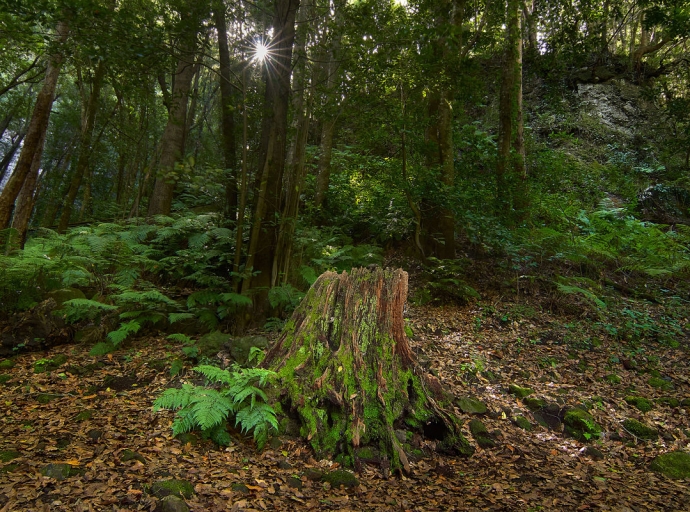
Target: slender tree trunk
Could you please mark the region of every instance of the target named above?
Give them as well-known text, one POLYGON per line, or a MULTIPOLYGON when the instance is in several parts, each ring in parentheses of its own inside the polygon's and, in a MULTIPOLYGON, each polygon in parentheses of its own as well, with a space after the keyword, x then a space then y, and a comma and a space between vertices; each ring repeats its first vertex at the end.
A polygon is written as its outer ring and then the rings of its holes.
POLYGON ((293 82, 296 93, 293 97, 293 121, 291 129, 293 136, 287 155, 288 172, 286 174, 283 206, 277 246, 275 267, 282 283, 287 283, 288 279, 292 252, 293 238, 299 212, 300 198, 304 186, 306 149, 313 97, 313 79, 311 87, 308 87, 306 44, 314 25, 308 22, 313 16, 315 6, 313 1, 309 1, 302 4, 300 8, 297 23, 298 29, 295 46, 296 62, 294 66, 293 82))
POLYGON ((195 61, 196 50, 195 42, 189 41, 178 61, 174 79, 173 91, 170 100, 170 106, 167 123, 161 139, 161 154, 159 164, 159 171, 156 177, 148 208, 148 217, 161 214, 167 216, 170 212, 177 178, 175 172, 175 165, 183 158, 189 94, 196 68, 195 61))
POLYGON ((63 207, 57 229, 58 233, 64 233, 68 227, 74 202, 89 164, 95 120, 102 86, 105 73, 105 65, 103 60, 100 60, 95 70, 94 75, 91 92, 89 96, 82 126, 80 148, 75 170, 63 207))
POLYGON ((26 134, 24 130, 23 132, 18 133, 11 145, 6 154, 5 154, 0 162, 0 183, 2 183, 5 177, 10 165, 26 134))
MULTIPOLYGON (((439 145, 441 165, 441 180, 446 197, 451 192, 455 181, 452 121, 453 115, 451 103, 452 99, 449 89, 444 89, 441 94, 438 114, 439 118, 439 145)), ((448 205, 448 197, 440 207, 439 230, 444 242, 438 248, 438 256, 443 259, 455 259, 455 221, 454 214, 448 205)))
MULTIPOLYGON (((29 172, 40 141, 47 129, 52 105, 59 76, 64 57, 60 52, 50 57, 43 86, 36 100, 22 150, 11 177, 0 195, 0 229, 6 229, 9 225, 14 203, 29 172)), ((56 32, 60 43, 64 43, 68 35, 68 27, 66 22, 62 21, 57 24, 56 32)))
POLYGON ((225 186, 226 192, 226 214, 233 219, 237 218, 238 197, 237 170, 237 158, 235 134, 235 105, 236 98, 231 81, 231 62, 228 41, 224 2, 219 1, 214 9, 215 21, 218 34, 219 57, 220 63, 221 118, 222 136, 222 146, 227 178, 225 186))
MULTIPOLYGON (((251 255, 254 259, 252 267, 260 273, 251 281, 252 286, 268 289, 275 283, 274 263, 277 249, 277 227, 274 219, 279 211, 279 203, 282 191, 287 137, 287 125, 293 45, 294 41, 296 14, 299 7, 299 0, 276 0, 273 25, 274 37, 272 45, 272 54, 267 62, 265 107, 270 110, 265 111, 266 120, 263 124, 262 147, 260 158, 260 168, 265 169, 267 183, 263 201, 257 201, 256 210, 260 208, 259 202, 263 202, 261 221, 253 224, 250 239, 258 237, 256 251, 251 255)), ((264 294, 257 299, 262 303, 267 299, 264 294)), ((260 304, 258 308, 263 309, 266 304, 260 304)), ((264 187, 262 178, 260 188, 264 187)))
POLYGON ((522 186, 518 183, 516 190, 510 190, 509 174, 513 174, 510 178, 517 176, 519 182, 524 182, 524 144, 521 137, 515 134, 522 134, 521 122, 522 118, 521 109, 522 72, 521 59, 521 48, 522 42, 517 0, 508 0, 507 8, 506 38, 500 95, 499 110, 498 154, 496 170, 497 192, 497 207, 505 213, 511 212, 511 207, 520 205, 511 203, 511 192, 517 192, 518 197, 523 193, 522 186), (517 153, 514 159, 511 158, 511 147, 515 148, 517 153), (515 142, 514 137, 519 138, 520 142, 515 142))
POLYGON ((34 209, 37 197, 36 189, 45 141, 45 131, 39 141, 36 153, 33 160, 30 171, 25 180, 18 198, 16 208, 13 216, 12 227, 18 231, 19 245, 22 250, 25 246, 27 235, 28 226, 34 209))
POLYGON ((322 124, 319 161, 315 195, 315 208, 322 208, 326 202, 326 198, 330 181, 332 154, 334 132, 336 123, 334 119, 325 119, 322 124))

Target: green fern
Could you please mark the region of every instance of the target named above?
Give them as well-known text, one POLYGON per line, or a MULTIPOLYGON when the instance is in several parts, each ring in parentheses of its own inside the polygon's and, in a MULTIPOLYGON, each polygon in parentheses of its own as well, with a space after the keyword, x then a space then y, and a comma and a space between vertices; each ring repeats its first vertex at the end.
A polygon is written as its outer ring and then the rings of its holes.
POLYGON ((259 449, 263 448, 270 434, 279 428, 275 411, 268 402, 268 397, 262 388, 268 385, 275 376, 274 372, 259 368, 245 369, 234 367, 232 371, 209 365, 201 365, 192 369, 204 376, 211 383, 220 387, 197 386, 185 384, 179 389, 167 389, 154 403, 154 412, 162 409, 177 410, 177 416, 173 424, 174 435, 200 428, 205 436, 221 442, 229 441, 222 427, 230 416, 234 416, 236 425, 245 433, 252 433, 259 449))
POLYGON ((107 334, 107 338, 112 342, 114 346, 118 345, 127 338, 130 334, 135 333, 139 331, 141 327, 141 323, 137 320, 133 320, 126 323, 121 323, 118 329, 107 334))

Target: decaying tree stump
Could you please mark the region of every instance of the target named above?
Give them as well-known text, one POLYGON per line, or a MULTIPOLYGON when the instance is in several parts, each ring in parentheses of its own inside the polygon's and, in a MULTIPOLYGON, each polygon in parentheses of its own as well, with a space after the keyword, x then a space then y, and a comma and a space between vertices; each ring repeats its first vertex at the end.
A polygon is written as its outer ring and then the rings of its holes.
POLYGON ((341 454, 357 466, 358 447, 371 446, 377 449, 383 472, 410 469, 403 442, 394 431, 417 432, 437 440, 437 450, 469 456, 473 450, 461 434, 459 420, 443 408, 451 400, 437 379, 419 366, 405 334, 403 310, 407 292, 408 274, 402 270, 358 268, 346 273, 326 272, 317 279, 286 325, 280 338, 268 352, 262 365, 278 372, 283 412, 299 416, 302 435, 310 441, 317 454, 331 456, 341 454))

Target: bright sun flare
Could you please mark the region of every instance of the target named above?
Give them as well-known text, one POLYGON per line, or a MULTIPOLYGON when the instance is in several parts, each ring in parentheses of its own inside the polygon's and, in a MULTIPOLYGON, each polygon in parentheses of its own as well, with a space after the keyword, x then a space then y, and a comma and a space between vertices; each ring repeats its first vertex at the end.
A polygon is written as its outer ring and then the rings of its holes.
POLYGON ((256 46, 255 51, 255 59, 258 61, 264 61, 267 56, 269 51, 267 45, 266 47, 263 43, 259 42, 256 46))

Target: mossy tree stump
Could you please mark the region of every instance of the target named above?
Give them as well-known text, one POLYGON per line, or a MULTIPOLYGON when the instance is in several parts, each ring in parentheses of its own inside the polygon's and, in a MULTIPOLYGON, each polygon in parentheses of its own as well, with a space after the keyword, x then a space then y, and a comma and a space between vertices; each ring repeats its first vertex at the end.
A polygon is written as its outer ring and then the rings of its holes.
POLYGON ((268 352, 263 365, 277 372, 282 405, 286 414, 297 414, 301 422, 301 432, 321 457, 341 454, 357 466, 355 448, 366 445, 379 447, 382 472, 410 469, 406 452, 394 433, 396 429, 414 430, 437 440, 437 448, 450 453, 470 455, 473 451, 461 433, 459 420, 444 408, 452 399, 443 389, 439 381, 420 367, 405 335, 403 313, 407 292, 408 275, 403 270, 358 268, 346 273, 326 272, 317 279, 286 325, 279 340, 268 352))

